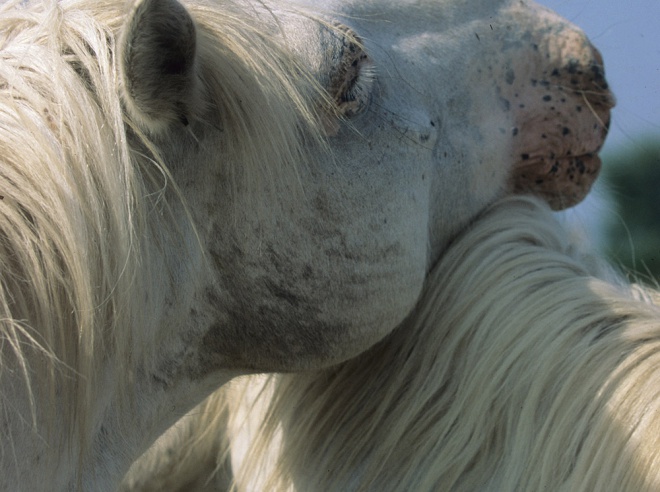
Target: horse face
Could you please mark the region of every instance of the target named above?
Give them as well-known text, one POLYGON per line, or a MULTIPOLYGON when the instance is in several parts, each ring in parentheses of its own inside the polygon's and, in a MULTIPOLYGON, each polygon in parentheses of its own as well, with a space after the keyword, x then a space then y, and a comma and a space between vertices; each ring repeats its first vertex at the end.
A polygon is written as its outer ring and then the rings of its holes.
MULTIPOLYGON (((254 5, 244 11, 258 29, 273 30, 283 49, 299 62, 290 74, 304 95, 310 79, 323 88, 328 97, 310 97, 307 103, 318 117, 330 149, 310 144, 300 156, 290 179, 262 178, 238 185, 228 177, 227 166, 240 167, 226 151, 232 131, 231 123, 216 123, 217 131, 194 120, 194 114, 217 106, 199 76, 207 62, 195 52, 195 23, 203 20, 191 17, 174 2, 144 1, 127 29, 124 70, 129 108, 146 127, 177 147, 164 153, 178 157, 171 167, 192 214, 210 265, 191 312, 205 325, 199 366, 267 370, 289 370, 333 364, 360 353, 397 327, 415 306, 426 276, 453 236, 499 196, 518 191, 540 194, 558 209, 582 200, 599 171, 598 151, 605 136, 612 104, 598 53, 579 30, 533 2, 480 0, 420 2, 340 1, 310 3, 310 12, 327 11, 327 24, 298 13, 275 10, 254 15, 254 5), (149 43, 145 30, 163 30, 154 20, 168 8, 174 13, 165 33, 156 32, 162 69, 141 69, 141 43, 149 43), (195 134, 195 151, 182 152, 190 133, 195 134)), ((274 131, 260 137, 264 143, 279 137, 274 131)))

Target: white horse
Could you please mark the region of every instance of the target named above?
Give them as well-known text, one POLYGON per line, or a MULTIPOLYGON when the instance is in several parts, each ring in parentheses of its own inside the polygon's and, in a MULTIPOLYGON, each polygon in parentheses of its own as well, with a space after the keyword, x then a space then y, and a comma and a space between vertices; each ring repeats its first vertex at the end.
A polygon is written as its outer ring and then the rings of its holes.
POLYGON ((595 258, 581 255, 544 204, 535 199, 520 197, 500 200, 454 242, 427 279, 427 287, 411 317, 383 341, 359 357, 323 371, 298 374, 245 377, 228 384, 188 416, 134 467, 127 490, 228 490, 233 474, 235 490, 268 491, 568 491, 649 492, 660 490, 660 297, 659 293, 622 282, 595 258))
MULTIPOLYGON (((244 379, 222 390, 184 419, 134 467, 124 486, 132 490, 197 490, 205 485, 216 491, 228 487, 234 473, 238 490, 443 490, 453 487, 477 488, 477 480, 503 491, 519 477, 502 466, 528 462, 517 460, 529 450, 515 443, 513 458, 466 476, 466 471, 482 454, 495 461, 489 450, 470 443, 472 455, 454 460, 452 446, 441 452, 443 439, 461 441, 472 431, 468 424, 454 432, 446 419, 434 426, 436 414, 446 410, 453 417, 471 410, 467 403, 446 409, 452 398, 450 393, 434 408, 434 399, 447 384, 459 384, 444 374, 424 380, 428 370, 406 359, 403 342, 430 366, 439 351, 434 374, 446 369, 442 361, 464 357, 454 346, 443 347, 448 328, 442 319, 423 314, 437 304, 430 300, 445 294, 441 272, 453 264, 458 254, 455 248, 448 263, 428 281, 425 296, 404 326, 373 351, 332 369, 297 375, 244 379), (424 337, 416 333, 424 328, 429 333, 424 337)), ((608 119, 600 112, 611 102, 603 81, 600 60, 577 29, 535 5, 518 2, 483 5, 478 2, 419 4, 379 3, 336 4, 330 9, 361 35, 381 78, 388 84, 378 92, 405 101, 421 95, 445 93, 444 106, 436 107, 433 121, 441 135, 433 143, 436 157, 440 157, 444 182, 451 183, 463 156, 481 152, 475 141, 487 146, 500 142, 509 147, 514 179, 523 180, 515 189, 538 192, 555 207, 564 201, 551 190, 565 190, 573 175, 588 174, 584 148, 566 149, 578 132, 580 145, 590 146, 590 131, 601 131, 608 119), (425 69, 433 72, 410 88, 405 77, 425 69), (470 140, 471 131, 476 128, 487 138, 470 140), (572 170, 564 157, 578 154, 572 170), (564 177, 565 181, 548 183, 547 176, 564 177), (466 94, 463 89, 477 87, 477 93, 466 94), (589 73, 591 89, 583 90, 589 73), (452 136, 458 128, 464 138, 452 136), (516 124, 501 124, 501 117, 516 124), (584 121, 585 112, 595 119, 584 121), (392 83, 400 82, 392 95, 392 83), (546 175, 536 173, 545 166, 546 175)), ((488 311, 497 300, 498 284, 490 291, 480 288, 477 295, 466 295, 457 315, 464 314, 487 293, 483 309, 488 311)), ((419 122, 429 110, 397 105, 398 112, 391 116, 419 122)), ((563 234, 548 225, 545 213, 531 213, 542 233, 563 234)), ((512 234, 537 234, 529 223, 516 226, 517 214, 508 223, 512 234)), ((482 263, 472 259, 457 276, 481 274, 482 263)), ((533 315, 501 302, 523 326, 533 315)), ((486 190, 496 173, 479 177, 470 191, 486 190)), ((468 400, 477 411, 492 402, 486 392, 483 401, 468 400)), ((439 209, 450 215, 457 204, 455 195, 439 209)), ((496 269, 484 270, 494 277, 485 286, 503 280, 496 269)), ((494 360, 478 370, 497 371, 494 360)), ((497 325, 490 334, 489 343, 497 343, 497 325)), ((500 425, 484 413, 484 425, 500 425)), ((381 106, 366 113, 387 115, 381 106)), ((475 379, 474 398, 478 398, 480 381, 475 379)), ((450 336, 468 336, 459 327, 450 336)), ((561 454, 549 454, 542 459, 552 460, 561 454)), ((489 228, 488 217, 480 227, 489 228)), ((517 408, 510 406, 512 420, 517 408)), ((527 278, 524 265, 519 274, 527 278)), ((541 483, 551 484, 543 475, 541 483)))
POLYGON ((418 302, 427 275, 452 238, 487 206, 512 191, 536 192, 557 208, 573 204, 586 194, 600 166, 596 153, 605 137, 611 103, 599 56, 580 31, 533 3, 509 0, 322 4, 331 13, 319 19, 297 8, 252 1, 145 0, 127 4, 122 0, 9 0, 0 5, 0 486, 4 490, 114 490, 134 459, 179 418, 217 388, 238 375, 270 371, 320 370, 360 354, 400 326, 418 302))

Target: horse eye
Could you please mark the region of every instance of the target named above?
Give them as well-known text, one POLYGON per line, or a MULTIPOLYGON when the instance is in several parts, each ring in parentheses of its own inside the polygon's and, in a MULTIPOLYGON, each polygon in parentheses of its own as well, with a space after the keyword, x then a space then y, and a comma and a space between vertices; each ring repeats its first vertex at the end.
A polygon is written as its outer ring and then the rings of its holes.
POLYGON ((329 92, 335 103, 338 113, 345 117, 351 117, 363 112, 367 108, 371 98, 372 90, 376 76, 374 64, 364 49, 359 38, 351 29, 344 26, 336 26, 338 33, 342 36, 341 45, 337 53, 339 59, 336 68, 330 79, 329 92))

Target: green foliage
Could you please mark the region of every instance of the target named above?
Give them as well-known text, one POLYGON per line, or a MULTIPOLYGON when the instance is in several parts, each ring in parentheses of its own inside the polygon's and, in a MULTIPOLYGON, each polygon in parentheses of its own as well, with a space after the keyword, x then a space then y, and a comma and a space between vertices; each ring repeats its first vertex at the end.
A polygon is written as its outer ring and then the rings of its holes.
POLYGON ((618 215, 610 218, 605 234, 607 242, 606 250, 611 259, 625 269, 652 283, 660 283, 660 138, 646 140, 612 154, 604 156, 603 174, 618 215))

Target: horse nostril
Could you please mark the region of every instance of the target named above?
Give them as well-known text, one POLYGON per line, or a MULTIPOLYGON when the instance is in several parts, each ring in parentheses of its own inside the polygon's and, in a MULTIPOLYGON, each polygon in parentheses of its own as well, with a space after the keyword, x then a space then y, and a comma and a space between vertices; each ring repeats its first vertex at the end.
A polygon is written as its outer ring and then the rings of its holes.
POLYGON ((607 90, 609 87, 605 77, 603 64, 593 63, 590 68, 593 79, 593 83, 603 90, 607 90))
POLYGON ((616 102, 615 97, 611 91, 605 76, 605 72, 603 58, 599 50, 589 43, 592 57, 591 61, 587 64, 588 70, 578 72, 582 75, 582 79, 579 84, 579 89, 586 98, 593 109, 599 109, 605 113, 601 116, 606 127, 609 123, 609 110, 615 106, 616 102))

